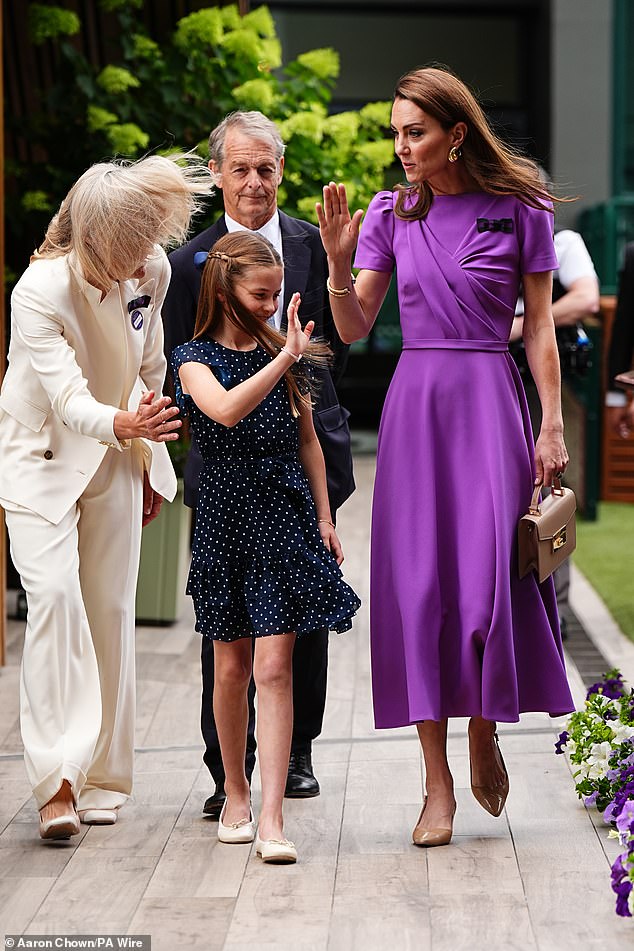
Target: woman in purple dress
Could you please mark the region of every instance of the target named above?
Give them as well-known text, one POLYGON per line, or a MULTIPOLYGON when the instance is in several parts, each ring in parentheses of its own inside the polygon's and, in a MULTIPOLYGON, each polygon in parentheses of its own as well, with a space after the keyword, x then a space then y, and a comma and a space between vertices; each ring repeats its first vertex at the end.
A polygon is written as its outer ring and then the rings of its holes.
POLYGON ((556 717, 574 709, 566 678, 553 584, 517 575, 516 524, 528 508, 534 481, 547 484, 568 465, 561 410, 559 365, 551 309, 552 270, 556 268, 551 200, 532 162, 514 153, 496 138, 475 98, 458 78, 444 69, 426 68, 407 73, 398 83, 391 114, 396 150, 409 185, 377 194, 369 206, 354 263, 361 270, 354 284, 349 270, 363 212, 349 213, 344 186, 329 183, 317 211, 329 265, 328 288, 337 329, 346 344, 365 337, 371 329, 396 268, 404 349, 386 397, 379 435, 372 529, 371 604, 372 679, 376 727, 391 728, 416 724, 425 760, 427 794, 412 838, 416 845, 446 845, 451 839, 455 800, 446 751, 447 717, 468 717, 472 794, 489 813, 501 814, 510 784, 497 741, 496 721, 515 722, 523 711, 545 711, 556 717), (508 352, 508 340, 521 280, 525 303, 524 340, 543 411, 541 431, 534 447, 522 381, 508 352))

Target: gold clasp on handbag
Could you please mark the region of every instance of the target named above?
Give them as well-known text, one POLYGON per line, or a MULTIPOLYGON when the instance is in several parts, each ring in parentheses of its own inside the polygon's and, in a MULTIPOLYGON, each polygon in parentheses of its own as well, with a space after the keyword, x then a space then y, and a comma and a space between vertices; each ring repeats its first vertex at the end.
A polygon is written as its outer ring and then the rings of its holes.
POLYGON ((552 543, 552 551, 555 552, 564 546, 566 542, 566 526, 564 526, 553 536, 552 543))

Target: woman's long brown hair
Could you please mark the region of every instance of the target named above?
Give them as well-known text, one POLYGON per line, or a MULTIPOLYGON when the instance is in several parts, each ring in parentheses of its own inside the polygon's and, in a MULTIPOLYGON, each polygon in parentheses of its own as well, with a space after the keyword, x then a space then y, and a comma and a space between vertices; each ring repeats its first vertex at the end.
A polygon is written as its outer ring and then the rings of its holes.
MULTIPOLYGON (((236 297, 235 289, 250 268, 281 268, 283 264, 278 252, 267 240, 258 234, 245 231, 238 231, 224 236, 217 241, 209 253, 203 272, 194 333, 194 339, 214 336, 214 332, 221 329, 225 318, 253 339, 272 357, 277 356, 286 341, 285 336, 245 308, 236 297)), ((284 377, 288 390, 292 414, 298 417, 300 405, 312 405, 309 391, 314 390, 314 381, 296 364, 285 372, 284 377)), ((303 362, 322 367, 327 365, 332 352, 325 342, 311 340, 303 355, 303 362)))
MULTIPOLYGON (((475 97, 461 80, 445 67, 431 66, 408 72, 399 80, 394 93, 394 100, 401 99, 410 101, 438 121, 444 130, 449 131, 457 122, 464 122, 467 127, 466 136, 461 146, 461 158, 467 171, 483 192, 495 195, 513 195, 531 207, 551 211, 550 202, 572 200, 559 198, 551 194, 540 178, 536 164, 501 141, 492 130, 482 109, 475 97)), ((408 220, 425 218, 434 199, 432 189, 426 181, 412 185, 399 185, 395 213, 399 218, 408 220)))

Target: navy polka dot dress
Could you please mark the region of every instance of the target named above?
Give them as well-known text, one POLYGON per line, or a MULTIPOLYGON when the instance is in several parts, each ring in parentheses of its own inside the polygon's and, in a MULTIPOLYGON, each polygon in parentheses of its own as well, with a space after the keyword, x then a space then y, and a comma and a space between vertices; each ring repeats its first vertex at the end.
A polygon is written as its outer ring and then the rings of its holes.
POLYGON ((341 571, 321 540, 308 481, 298 456, 299 438, 298 421, 292 417, 286 383, 283 378, 254 410, 231 429, 209 419, 181 389, 177 370, 187 362, 205 363, 226 389, 232 388, 263 368, 272 358, 259 346, 250 351, 235 351, 210 340, 199 339, 175 348, 171 358, 179 408, 190 417, 192 430, 205 464, 201 476, 187 593, 193 596, 197 631, 215 640, 230 641, 240 638, 294 632, 300 635, 325 628, 341 632, 348 630, 361 601, 342 578, 341 571))

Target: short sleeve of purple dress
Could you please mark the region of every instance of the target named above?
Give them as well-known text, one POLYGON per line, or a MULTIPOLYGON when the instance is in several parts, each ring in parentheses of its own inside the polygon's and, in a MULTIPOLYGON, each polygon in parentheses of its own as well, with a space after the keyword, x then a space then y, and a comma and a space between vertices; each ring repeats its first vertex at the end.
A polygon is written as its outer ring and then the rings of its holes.
POLYGON ((436 196, 425 220, 407 221, 394 217, 394 194, 384 191, 373 198, 363 224, 354 266, 384 272, 396 268, 403 350, 386 398, 380 427, 373 509, 371 579, 371 639, 374 710, 377 728, 398 727, 429 719, 478 715, 497 721, 517 721, 521 712, 542 711, 558 716, 574 708, 566 677, 552 579, 539 586, 533 574, 520 580, 517 568, 516 527, 530 500, 534 475, 531 429, 523 386, 507 346, 521 275, 556 269, 551 213, 532 208, 513 197, 482 193, 436 196))

